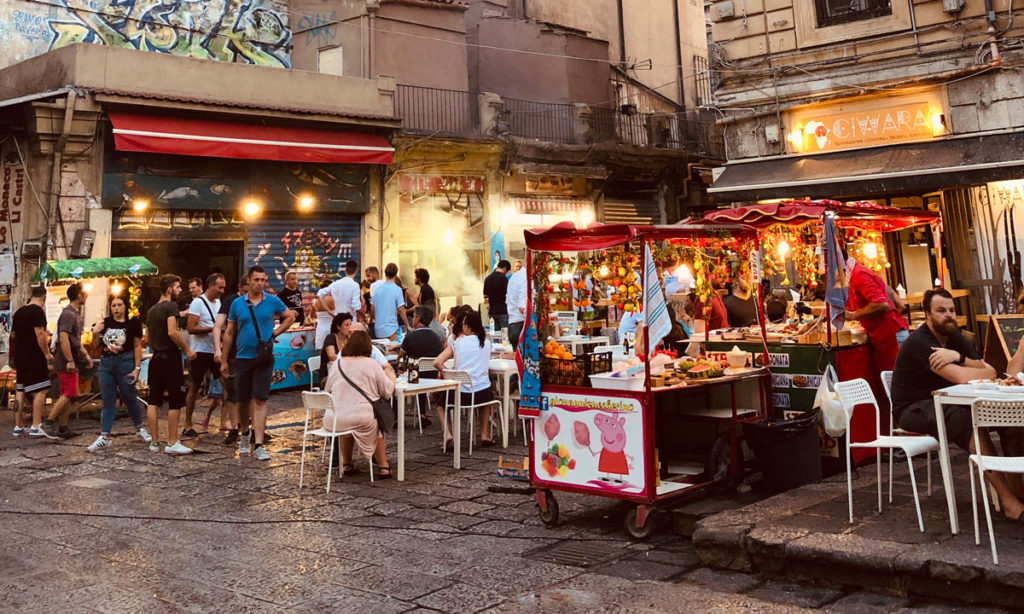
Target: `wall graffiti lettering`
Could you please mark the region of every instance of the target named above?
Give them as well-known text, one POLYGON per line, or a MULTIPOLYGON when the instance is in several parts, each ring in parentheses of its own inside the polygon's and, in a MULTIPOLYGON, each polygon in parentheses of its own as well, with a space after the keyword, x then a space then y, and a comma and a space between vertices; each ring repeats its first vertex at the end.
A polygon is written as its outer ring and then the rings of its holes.
POLYGON ((25 190, 25 169, 14 156, 5 156, 2 165, 2 189, 0 189, 0 249, 6 248, 18 240, 14 235, 21 229, 25 190))
POLYGON ((247 264, 258 264, 265 267, 272 284, 279 285, 284 283, 284 276, 287 271, 293 271, 297 274, 300 290, 309 291, 318 289, 320 284, 340 277, 343 273, 345 261, 359 258, 358 234, 361 228, 357 217, 345 219, 326 219, 310 221, 311 225, 290 229, 288 222, 267 220, 247 226, 247 264))
POLYGON ((337 25, 336 12, 331 12, 330 15, 323 14, 305 15, 299 20, 297 26, 298 32, 305 33, 306 44, 311 45, 315 43, 321 45, 328 43, 335 40, 337 32, 337 25))
POLYGON ((286 16, 268 1, 252 0, 57 0, 67 14, 47 20, 52 36, 49 49, 85 42, 206 59, 289 68, 291 34, 286 16))
POLYGON ((12 14, 12 19, 9 26, 16 32, 27 39, 40 41, 49 40, 51 36, 51 31, 45 17, 16 9, 12 14))
POLYGON ((350 258, 352 253, 353 245, 349 243, 341 243, 339 239, 332 237, 326 232, 311 228, 307 228, 286 233, 280 238, 280 242, 283 247, 286 257, 294 247, 297 251, 305 246, 315 248, 328 256, 333 252, 340 258, 350 258))
POLYGON ((149 210, 139 213, 129 210, 117 215, 115 230, 168 230, 172 229, 187 230, 228 228, 240 228, 244 225, 244 221, 236 211, 166 210, 149 210))

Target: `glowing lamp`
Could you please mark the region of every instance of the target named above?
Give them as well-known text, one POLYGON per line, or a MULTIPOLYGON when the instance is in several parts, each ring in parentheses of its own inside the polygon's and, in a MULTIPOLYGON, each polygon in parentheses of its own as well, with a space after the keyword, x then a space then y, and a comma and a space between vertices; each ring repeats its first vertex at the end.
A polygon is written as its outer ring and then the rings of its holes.
POLYGON ((450 228, 443 233, 442 237, 443 245, 450 246, 454 245, 455 241, 455 232, 450 228))
POLYGON ((123 286, 118 282, 113 282, 110 287, 110 294, 113 296, 119 296, 123 290, 123 286))
POLYGON ((580 213, 579 217, 580 223, 582 227, 586 227, 590 225, 594 220, 594 214, 592 210, 588 209, 583 209, 580 213))
POLYGON ((250 217, 254 217, 259 214, 261 209, 260 204, 254 201, 249 201, 244 204, 243 211, 245 216, 250 217))
POLYGON ((790 251, 790 246, 787 241, 783 240, 778 243, 777 248, 778 255, 782 258, 785 258, 790 251))
POLYGON ((137 212, 141 212, 148 208, 149 202, 143 199, 137 199, 133 201, 132 206, 133 211, 137 212))
POLYGON ((302 196, 299 200, 298 204, 300 209, 305 211, 309 211, 314 207, 315 201, 314 197, 308 196, 302 196))
POLYGON ((878 255, 878 248, 877 244, 873 243, 866 243, 863 247, 863 252, 865 257, 872 260, 877 259, 878 255))
POLYGON ((82 285, 82 289, 87 293, 91 292, 93 288, 93 284, 87 282, 82 285))
POLYGON ((946 122, 944 114, 937 112, 933 112, 931 115, 931 123, 934 135, 942 134, 946 128, 946 122))
POLYGON ((602 265, 600 268, 598 273, 600 278, 606 278, 608 277, 610 273, 609 268, 607 265, 602 265))

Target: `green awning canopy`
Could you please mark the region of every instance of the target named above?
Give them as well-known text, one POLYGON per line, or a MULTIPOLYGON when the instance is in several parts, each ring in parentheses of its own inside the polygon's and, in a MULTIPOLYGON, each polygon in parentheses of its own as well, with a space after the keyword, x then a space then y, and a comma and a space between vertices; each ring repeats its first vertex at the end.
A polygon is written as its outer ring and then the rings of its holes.
POLYGON ((158 267, 145 257, 117 257, 113 258, 78 259, 57 261, 53 260, 45 261, 32 277, 31 282, 54 282, 64 280, 76 280, 90 278, 132 277, 158 274, 158 267))

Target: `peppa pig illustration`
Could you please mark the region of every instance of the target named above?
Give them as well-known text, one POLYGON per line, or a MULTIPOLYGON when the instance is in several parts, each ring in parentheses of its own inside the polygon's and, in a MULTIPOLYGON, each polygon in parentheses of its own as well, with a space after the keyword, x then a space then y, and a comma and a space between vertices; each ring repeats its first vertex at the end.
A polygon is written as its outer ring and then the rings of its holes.
POLYGON ((625 419, 598 413, 594 419, 594 423, 601 435, 600 439, 602 448, 600 452, 594 454, 599 455, 598 464, 598 471, 610 475, 600 478, 604 481, 615 483, 623 483, 619 476, 628 475, 631 465, 632 457, 624 453, 626 434, 624 429, 625 419))

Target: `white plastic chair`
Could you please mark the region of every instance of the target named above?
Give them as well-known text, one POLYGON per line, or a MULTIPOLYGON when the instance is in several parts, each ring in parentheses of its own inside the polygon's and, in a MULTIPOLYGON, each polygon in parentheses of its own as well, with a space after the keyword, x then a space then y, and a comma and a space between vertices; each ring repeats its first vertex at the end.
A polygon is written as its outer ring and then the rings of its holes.
POLYGON ((939 448, 938 442, 934 438, 926 436, 881 436, 879 429, 879 407, 870 386, 866 380, 858 378, 853 380, 836 383, 835 388, 841 405, 846 416, 846 457, 850 524, 853 524, 853 505, 852 482, 853 461, 851 455, 851 448, 876 448, 876 461, 878 500, 878 511, 882 512, 881 457, 881 448, 902 449, 906 454, 920 531, 925 532, 912 460, 912 456, 939 448), (854 408, 860 405, 872 405, 875 413, 875 439, 871 441, 851 444, 850 425, 854 408))
POLYGON ((321 358, 318 354, 317 356, 313 356, 307 359, 308 367, 310 375, 310 390, 311 392, 319 389, 319 386, 314 386, 314 381, 319 382, 319 372, 321 365, 321 358))
MULTIPOLYGON (((306 412, 303 434, 300 467, 300 491, 303 486, 307 436, 311 435, 325 439, 322 455, 327 452, 327 439, 330 439, 330 455, 328 461, 327 486, 327 494, 330 490, 331 478, 333 471, 333 452, 336 439, 341 436, 352 435, 354 431, 335 432, 322 427, 311 431, 309 425, 313 410, 321 410, 321 419, 325 410, 333 408, 330 394, 322 391, 302 391, 303 405, 306 412)), ((373 468, 372 457, 369 460, 371 484, 373 481, 373 468)), ((343 469, 339 466, 339 477, 343 476, 343 469)))
MULTIPOLYGON (((473 445, 476 435, 474 427, 474 420, 475 410, 491 405, 495 405, 501 415, 501 401, 496 399, 491 401, 483 402, 478 404, 475 400, 475 391, 470 394, 470 401, 469 405, 461 405, 462 410, 469 409, 469 428, 470 436, 469 455, 473 454, 473 445)), ((468 372, 464 370, 451 370, 447 369, 443 371, 443 378, 459 382, 460 386, 453 394, 460 394, 463 386, 472 387, 472 381, 468 372)), ((454 409, 454 402, 447 405, 444 414, 444 420, 442 426, 442 439, 446 430, 448 409, 454 409)), ((446 451, 446 442, 443 441, 443 451, 446 451)), ((456 424, 456 431, 460 431, 460 425, 456 424)), ((457 432, 452 435, 456 437, 462 434, 457 432)), ((500 428, 504 429, 503 423, 500 428)))
MULTIPOLYGON (((433 364, 436 357, 422 357, 417 359, 419 372, 421 373, 425 371, 432 372, 437 372, 433 364)), ((414 396, 418 425, 420 434, 423 434, 422 420, 422 416, 420 404, 420 398, 421 394, 417 394, 414 396)), ((429 397, 428 399, 428 406, 429 404, 429 397)))
MULTIPOLYGON (((991 456, 976 453, 969 456, 971 493, 976 545, 980 545, 980 537, 974 469, 977 468, 986 518, 994 564, 998 565, 998 557, 985 478, 985 471, 1005 473, 1024 473, 1024 457, 991 456)), ((1024 427, 1024 401, 983 398, 978 398, 971 405, 973 440, 978 441, 978 428, 1001 427, 1024 427)))
MULTIPOLYGON (((892 389, 892 371, 882 371, 880 375, 889 404, 889 412, 890 436, 927 436, 911 432, 898 427, 894 424, 895 418, 891 391, 892 389)), ((932 488, 932 468, 931 461, 932 457, 930 449, 926 454, 927 472, 927 485, 926 496, 931 496, 932 488)), ((893 503, 893 456, 890 452, 889 457, 889 503, 893 503)))

